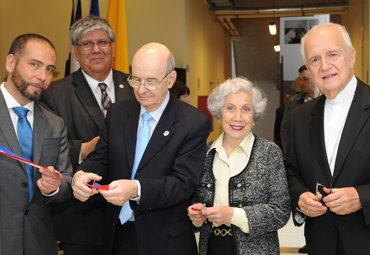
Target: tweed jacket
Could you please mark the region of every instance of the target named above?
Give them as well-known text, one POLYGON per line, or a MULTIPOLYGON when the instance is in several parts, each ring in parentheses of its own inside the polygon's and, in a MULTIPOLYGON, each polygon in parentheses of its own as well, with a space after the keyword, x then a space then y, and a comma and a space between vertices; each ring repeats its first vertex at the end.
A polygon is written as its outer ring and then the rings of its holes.
MULTIPOLYGON (((245 168, 241 173, 230 178, 229 185, 229 206, 241 208, 245 210, 249 223, 250 233, 247 234, 241 231, 237 226, 231 225, 236 252, 237 255, 241 254, 246 255, 267 255, 280 254, 277 230, 284 226, 288 222, 290 211, 290 200, 285 169, 283 163, 283 157, 280 148, 273 143, 255 135, 255 140, 248 165, 245 168)), ((213 174, 213 165, 214 157, 216 152, 214 148, 207 154, 200 183, 194 196, 193 203, 203 203, 207 207, 213 207, 215 191, 215 178, 213 174)), ((212 227, 212 222, 205 221, 203 225, 195 231, 200 231, 199 255, 207 255, 208 240, 212 227)))

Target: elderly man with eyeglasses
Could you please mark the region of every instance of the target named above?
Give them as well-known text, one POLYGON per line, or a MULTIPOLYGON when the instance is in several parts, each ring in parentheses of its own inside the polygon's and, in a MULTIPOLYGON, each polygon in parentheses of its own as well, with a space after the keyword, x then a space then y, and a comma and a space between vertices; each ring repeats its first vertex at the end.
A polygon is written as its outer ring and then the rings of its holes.
MULTIPOLYGON (((53 112, 64 119, 67 128, 70 151, 69 155, 75 172, 78 166, 95 147, 104 123, 106 113, 108 108, 112 103, 134 97, 133 90, 127 82, 128 75, 119 71, 112 69, 112 60, 114 56, 114 45, 115 35, 107 21, 95 16, 89 16, 79 20, 72 26, 71 33, 75 56, 81 68, 63 79, 53 82, 45 92, 40 100, 53 112)), ((106 205, 104 199, 100 196, 96 196, 87 203, 81 203, 72 198, 62 206, 52 208, 54 226, 58 240, 63 243, 65 255, 101 254, 98 249, 103 239, 103 221, 106 205)))
MULTIPOLYGON (((120 102, 113 105, 109 108, 105 124, 95 150, 89 156, 79 167, 83 171, 76 173, 75 178, 84 182, 89 182, 95 179, 102 184, 109 184, 109 191, 98 190, 109 204, 106 215, 104 249, 100 254, 126 254, 197 255, 197 250, 191 222, 187 216, 187 210, 200 179, 206 151, 206 140, 210 131, 210 119, 200 111, 187 103, 180 101, 169 91, 176 79, 175 62, 173 55, 167 47, 158 43, 150 43, 145 45, 136 52, 132 62, 132 74, 127 82, 134 88, 136 100, 120 102)), ((88 202, 98 191, 76 181, 73 186, 74 196, 81 201, 88 202)))

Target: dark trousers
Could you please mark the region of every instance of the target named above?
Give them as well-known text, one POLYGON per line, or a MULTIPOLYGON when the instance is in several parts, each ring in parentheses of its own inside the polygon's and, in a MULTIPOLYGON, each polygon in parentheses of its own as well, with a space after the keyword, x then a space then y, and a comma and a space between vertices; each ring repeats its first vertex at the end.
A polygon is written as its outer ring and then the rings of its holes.
POLYGON ((135 223, 129 221, 125 223, 125 224, 117 226, 111 255, 138 255, 138 248, 136 236, 135 223))
POLYGON ((219 234, 220 235, 215 235, 213 231, 218 228, 221 231, 227 231, 231 228, 224 225, 223 225, 216 228, 212 229, 212 232, 208 239, 208 244, 207 255, 236 255, 235 250, 233 236, 227 235, 223 236, 219 234))
POLYGON ((80 245, 67 243, 63 243, 63 245, 64 255, 96 255, 100 254, 101 245, 80 245))

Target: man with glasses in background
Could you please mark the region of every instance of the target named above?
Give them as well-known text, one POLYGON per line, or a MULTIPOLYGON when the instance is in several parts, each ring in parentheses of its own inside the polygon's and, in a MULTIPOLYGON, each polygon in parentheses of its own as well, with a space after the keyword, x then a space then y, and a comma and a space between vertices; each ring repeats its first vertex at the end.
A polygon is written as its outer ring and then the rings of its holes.
MULTIPOLYGON (((166 46, 158 43, 150 43, 145 45, 136 52, 132 62, 132 74, 128 80, 134 91, 136 100, 120 102, 113 105, 109 108, 105 124, 95 150, 89 156, 79 167, 83 171, 76 173, 75 178, 83 182, 98 181, 109 185, 109 191, 99 191, 109 204, 106 214, 104 240, 105 249, 100 254, 128 254, 197 255, 197 249, 191 223, 187 216, 187 210, 200 179, 206 151, 206 140, 210 131, 210 119, 199 110, 188 104, 182 104, 169 90, 176 80, 175 63, 173 55, 166 46)), ((75 198, 88 202, 98 191, 75 181, 73 187, 75 198)))
MULTIPOLYGON (((69 144, 69 155, 75 172, 78 166, 95 147, 104 123, 106 113, 108 108, 112 103, 134 97, 132 89, 127 82, 128 75, 111 68, 114 55, 114 47, 115 35, 108 22, 100 17, 88 16, 77 21, 71 28, 72 41, 76 58, 81 68, 63 79, 53 82, 43 95, 42 100, 51 111, 63 118, 67 128, 69 144)), ((103 219, 106 206, 105 200, 100 196, 96 196, 85 204, 72 198, 61 206, 52 208, 53 221, 58 240, 62 242, 64 247, 64 255, 85 255, 98 254, 98 246, 102 244, 103 236, 103 219)))

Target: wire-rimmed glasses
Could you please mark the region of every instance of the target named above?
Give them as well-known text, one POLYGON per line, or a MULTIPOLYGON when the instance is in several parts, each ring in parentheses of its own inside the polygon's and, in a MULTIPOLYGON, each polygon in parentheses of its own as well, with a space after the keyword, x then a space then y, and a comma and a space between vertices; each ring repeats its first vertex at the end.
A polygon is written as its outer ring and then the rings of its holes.
POLYGON ((130 86, 134 88, 139 88, 142 82, 144 86, 144 87, 149 90, 154 90, 158 89, 159 84, 169 75, 172 71, 168 73, 158 82, 150 81, 133 80, 131 73, 127 80, 130 86))
POLYGON ((86 41, 82 42, 79 44, 76 45, 82 48, 80 49, 87 51, 92 50, 95 44, 101 49, 105 49, 109 47, 109 46, 112 42, 113 41, 101 40, 96 41, 98 42, 86 41))
POLYGON ((316 187, 316 197, 318 201, 319 199, 319 194, 321 194, 319 191, 319 187, 322 186, 320 187, 325 188, 331 191, 328 193, 331 194, 332 190, 332 188, 327 188, 323 185, 317 182, 316 187))

